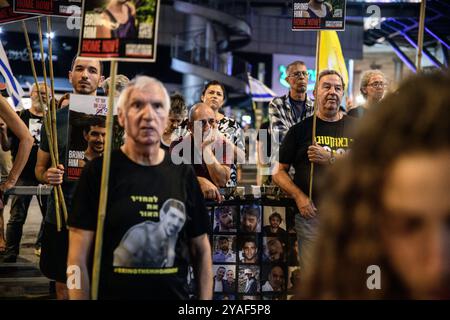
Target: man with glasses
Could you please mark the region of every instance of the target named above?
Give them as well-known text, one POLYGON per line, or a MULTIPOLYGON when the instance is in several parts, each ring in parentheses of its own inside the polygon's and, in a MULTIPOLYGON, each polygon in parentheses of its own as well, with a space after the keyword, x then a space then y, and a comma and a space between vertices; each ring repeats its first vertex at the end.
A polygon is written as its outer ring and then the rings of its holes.
POLYGON ((192 107, 189 113, 189 118, 188 129, 190 133, 171 144, 170 150, 172 162, 176 164, 192 164, 199 180, 203 179, 208 181, 208 188, 204 188, 205 184, 201 183, 203 193, 205 198, 220 200, 221 197, 217 187, 225 187, 230 177, 230 167, 232 163, 233 147, 230 143, 217 129, 217 123, 214 112, 206 103, 198 103, 192 107))
POLYGON ((387 82, 384 73, 379 70, 369 70, 364 72, 361 78, 360 89, 361 93, 365 100, 364 104, 353 109, 349 110, 348 115, 355 117, 360 118, 374 105, 380 102, 384 95, 387 87, 387 82))
POLYGON ((294 61, 287 66, 286 74, 287 73, 285 80, 289 83, 290 88, 289 93, 283 96, 274 98, 269 105, 269 116, 273 150, 272 154, 273 156, 278 154, 278 147, 283 141, 286 134, 291 127, 302 120, 312 115, 314 109, 313 102, 307 97, 308 76, 307 67, 303 61, 294 61))

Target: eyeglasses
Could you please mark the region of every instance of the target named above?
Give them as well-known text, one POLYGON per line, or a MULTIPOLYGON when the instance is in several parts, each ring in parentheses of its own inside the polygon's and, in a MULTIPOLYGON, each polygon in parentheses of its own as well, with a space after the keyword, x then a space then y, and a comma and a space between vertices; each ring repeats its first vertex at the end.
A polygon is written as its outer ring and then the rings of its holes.
POLYGON ((211 126, 213 126, 218 123, 216 119, 212 118, 208 118, 210 119, 205 119, 197 120, 201 122, 203 127, 205 127, 207 123, 208 124, 211 126))
POLYGON ((387 84, 382 82, 375 82, 367 85, 373 88, 386 88, 387 86, 387 84))
POLYGON ((304 77, 307 78, 308 76, 308 72, 306 71, 298 71, 300 72, 296 72, 289 75, 289 77, 296 78, 304 77))

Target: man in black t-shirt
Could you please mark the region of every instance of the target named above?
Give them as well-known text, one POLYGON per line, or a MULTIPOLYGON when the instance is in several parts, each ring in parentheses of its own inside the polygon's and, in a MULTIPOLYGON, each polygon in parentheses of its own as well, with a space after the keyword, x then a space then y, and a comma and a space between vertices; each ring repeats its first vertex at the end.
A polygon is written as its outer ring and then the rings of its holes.
MULTIPOLYGON (((193 265, 197 277, 198 299, 211 299, 213 283, 211 249, 207 234, 211 228, 203 197, 192 167, 188 165, 176 165, 171 163, 169 155, 159 145, 167 119, 170 103, 168 94, 162 83, 153 78, 142 76, 132 81, 122 93, 118 102, 118 116, 120 125, 124 127, 126 138, 124 145, 112 153, 106 215, 104 227, 99 292, 99 299, 166 299, 176 300, 189 298, 187 278, 189 264, 193 265)), ((90 258, 94 248, 103 159, 97 158, 87 164, 78 183, 74 201, 74 209, 68 220, 70 236, 68 266, 79 266, 81 271, 81 289, 69 289, 70 299, 88 299, 90 290, 90 258)))
MULTIPOLYGON (((35 171, 36 178, 42 183, 49 184, 56 186, 61 185, 68 214, 70 216, 72 209, 72 201, 77 181, 69 181, 64 176, 68 150, 68 136, 71 131, 73 126, 69 124, 69 115, 74 113, 69 111, 69 102, 67 99, 62 105, 63 107, 56 112, 56 125, 59 163, 56 168, 52 164, 50 150, 50 144, 44 127, 42 127, 41 136, 41 143, 38 150, 35 171)), ((59 232, 57 229, 57 218, 53 193, 48 199, 42 240, 41 257, 39 262, 41 272, 48 278, 56 281, 56 295, 57 299, 67 299, 66 271, 67 267, 68 233, 66 226, 64 224, 59 232)), ((97 89, 101 84, 103 80, 102 72, 103 68, 102 63, 96 59, 88 59, 75 57, 69 72, 69 80, 73 88, 73 93, 83 95, 88 95, 95 96, 97 93, 97 89)), ((65 219, 61 219, 63 224, 65 219)), ((56 188, 52 191, 55 192, 56 188)))
MULTIPOLYGON (((30 133, 34 139, 34 142, 27 162, 16 184, 18 186, 35 186, 39 185, 34 173, 34 169, 36 164, 37 154, 40 143, 40 133, 43 122, 43 111, 40 105, 39 96, 40 93, 45 104, 46 98, 46 87, 44 83, 39 83, 39 90, 35 83, 31 90, 31 108, 20 111, 19 116, 28 128, 30 133)), ((16 195, 12 197, 10 216, 7 226, 6 233, 6 252, 4 262, 15 262, 19 254, 20 244, 22 236, 23 226, 25 222, 32 197, 31 195, 16 195)), ((15 160, 19 147, 20 140, 10 132, 8 133, 10 145, 9 146, 13 157, 15 160)), ((38 202, 42 216, 45 217, 47 202, 47 196, 39 196, 38 202)), ((36 254, 40 254, 41 241, 43 226, 43 221, 35 244, 36 254)))
POLYGON ((300 214, 296 216, 295 226, 300 250, 300 263, 304 269, 311 259, 311 248, 316 237, 318 220, 316 207, 313 201, 323 190, 317 190, 317 180, 327 166, 331 165, 349 149, 353 140, 350 130, 356 120, 343 114, 339 109, 344 91, 344 83, 341 75, 333 70, 324 70, 319 75, 319 80, 314 91, 317 102, 317 116, 316 141, 312 142, 313 117, 308 118, 302 122, 293 126, 286 136, 280 149, 279 171, 273 177, 275 182, 288 194, 294 199, 300 214), (311 161, 315 164, 314 173, 312 199, 308 198, 309 193, 310 173, 311 161), (295 175, 293 181, 287 173, 291 165, 295 168, 295 175))

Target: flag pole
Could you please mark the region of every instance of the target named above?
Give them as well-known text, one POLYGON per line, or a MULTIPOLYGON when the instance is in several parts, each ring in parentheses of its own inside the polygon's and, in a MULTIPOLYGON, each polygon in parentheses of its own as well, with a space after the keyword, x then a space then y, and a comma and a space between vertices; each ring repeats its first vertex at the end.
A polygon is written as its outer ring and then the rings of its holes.
MULTIPOLYGON (((33 54, 29 38, 25 21, 22 21, 22 26, 24 34, 29 56, 30 63, 33 76, 36 87, 39 91, 38 98, 39 96, 39 102, 42 109, 45 110, 45 107, 40 93, 40 89, 33 57, 33 54)), ((44 125, 46 132, 48 143, 51 162, 53 167, 56 167, 56 163, 55 156, 53 148, 53 138, 51 133, 51 129, 48 122, 48 119, 44 118, 44 125)), ((57 230, 61 232, 61 223, 59 211, 59 199, 58 192, 55 190, 54 194, 55 202, 56 219, 57 225, 57 230)), ((40 40, 42 40, 42 34, 40 31, 40 40)), ((44 117, 46 117, 46 112, 44 112, 44 117)))
POLYGON ((93 266, 93 270, 91 294, 93 300, 98 300, 98 292, 100 276, 101 261, 103 241, 103 236, 104 222, 107 208, 108 188, 111 155, 112 143, 113 115, 114 102, 116 82, 116 78, 118 61, 112 60, 111 65, 110 76, 111 80, 109 88, 108 103, 108 108, 106 122, 106 138, 103 157, 103 161, 100 194, 96 233, 93 266))
POLYGON ((420 72, 422 68, 421 64, 422 60, 423 43, 424 39, 424 27, 425 23, 426 7, 426 0, 422 0, 421 2, 420 13, 419 21, 418 38, 418 45, 416 61, 416 66, 417 72, 420 72))
MULTIPOLYGON (((316 89, 318 85, 319 69, 320 50, 321 36, 321 31, 319 30, 317 31, 316 46, 316 61, 315 65, 316 75, 315 87, 316 89)), ((317 97, 315 97, 314 102, 313 122, 312 133, 312 144, 314 144, 316 140, 316 126, 317 114, 316 116, 317 110, 317 97)), ((312 202, 312 192, 314 169, 314 163, 310 161, 310 171, 309 192, 309 197, 312 202)))
MULTIPOLYGON (((49 34, 48 40, 49 60, 49 69, 50 75, 51 89, 52 99, 50 105, 50 109, 51 119, 50 123, 52 127, 51 128, 53 139, 55 158, 56 163, 59 164, 59 160, 58 143, 57 137, 56 114, 55 94, 54 81, 54 73, 52 57, 52 39, 50 35, 52 31, 51 24, 51 19, 48 15, 47 20, 47 31, 49 34)), ((57 185, 57 191, 59 195, 60 199, 61 208, 63 212, 63 216, 66 223, 67 222, 68 216, 67 209, 64 196, 61 185, 57 185)))

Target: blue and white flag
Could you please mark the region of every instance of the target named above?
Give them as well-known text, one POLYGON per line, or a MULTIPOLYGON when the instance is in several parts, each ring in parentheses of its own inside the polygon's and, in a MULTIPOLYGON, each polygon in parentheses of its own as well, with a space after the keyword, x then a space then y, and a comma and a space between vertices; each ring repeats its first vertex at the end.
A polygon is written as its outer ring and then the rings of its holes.
POLYGON ((0 72, 5 80, 8 94, 12 99, 15 109, 21 104, 21 98, 25 94, 16 78, 14 77, 10 67, 9 62, 2 44, 0 42, 0 72))
POLYGON ((254 102, 268 102, 272 100, 273 98, 277 96, 275 92, 274 92, 269 88, 262 82, 248 75, 250 89, 250 93, 254 102))

